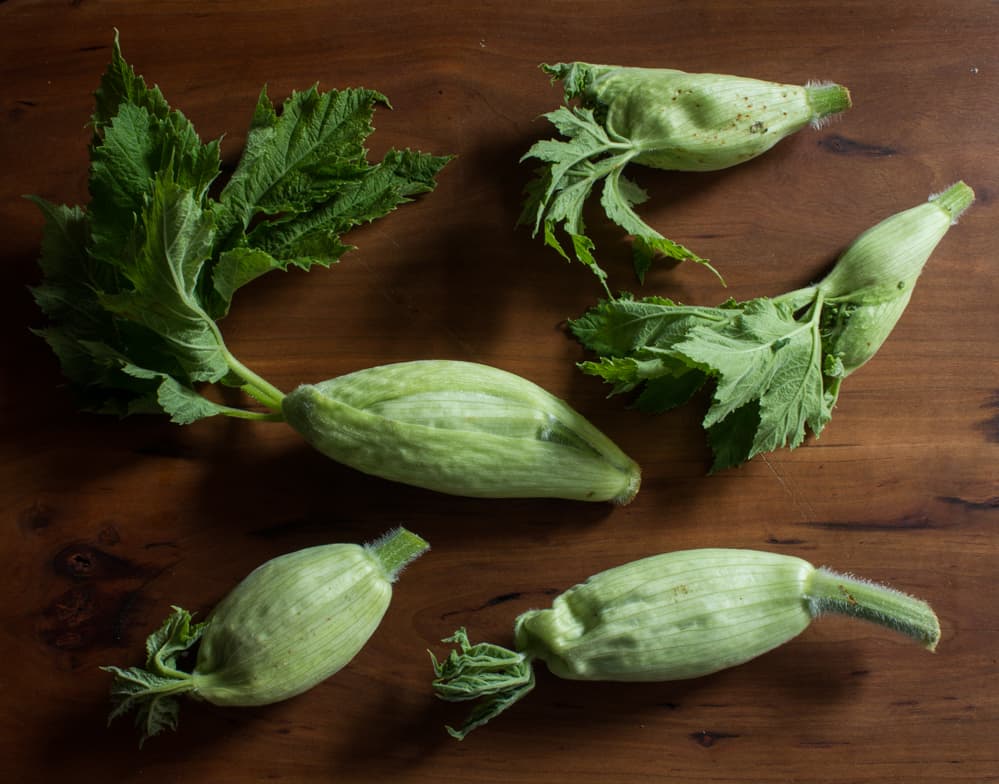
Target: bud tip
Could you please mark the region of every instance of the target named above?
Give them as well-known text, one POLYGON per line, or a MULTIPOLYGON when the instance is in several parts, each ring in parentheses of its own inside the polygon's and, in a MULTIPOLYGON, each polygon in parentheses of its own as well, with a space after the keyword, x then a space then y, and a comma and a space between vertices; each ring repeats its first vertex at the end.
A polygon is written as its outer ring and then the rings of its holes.
POLYGON ((975 198, 975 194, 972 188, 962 181, 958 181, 942 192, 930 196, 929 201, 935 203, 950 216, 952 225, 956 224, 959 218, 963 213, 973 202, 975 198))

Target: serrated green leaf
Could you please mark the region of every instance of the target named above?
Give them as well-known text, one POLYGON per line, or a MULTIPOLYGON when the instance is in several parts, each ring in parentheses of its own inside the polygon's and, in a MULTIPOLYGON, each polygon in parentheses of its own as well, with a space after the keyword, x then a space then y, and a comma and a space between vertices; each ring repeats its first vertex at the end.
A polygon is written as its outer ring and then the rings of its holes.
POLYGON ((138 76, 122 56, 118 33, 116 29, 113 41, 111 60, 94 93, 95 107, 92 119, 92 124, 97 134, 102 134, 104 128, 118 113, 121 105, 130 105, 144 108, 153 116, 164 118, 170 111, 170 107, 158 87, 148 88, 142 76, 138 76))
POLYGON ((92 257, 120 267, 123 263, 122 258, 137 240, 136 233, 142 231, 139 219, 158 178, 169 179, 179 187, 191 190, 195 201, 201 202, 209 186, 219 172, 219 154, 217 141, 204 146, 191 125, 176 111, 161 119, 153 116, 144 107, 125 104, 105 128, 103 142, 92 150, 90 182, 91 201, 88 209, 93 239, 89 250, 92 257))
POLYGON ((717 330, 695 325, 675 347, 677 351, 710 372, 717 378, 715 401, 704 422, 707 428, 723 419, 734 410, 760 397, 760 390, 769 389, 776 375, 790 359, 796 368, 799 364, 796 354, 805 351, 807 355, 813 342, 811 330, 795 321, 792 314, 780 311, 768 300, 756 300, 747 304, 739 316, 717 330))
POLYGON ((558 240, 555 231, 555 227, 550 221, 546 221, 544 225, 544 245, 551 247, 557 251, 561 257, 567 261, 572 261, 558 240))
POLYGON ((370 167, 355 179, 326 191, 324 199, 313 204, 308 210, 294 216, 261 223, 248 233, 247 242, 250 247, 264 250, 285 264, 291 263, 304 268, 316 263, 327 265, 337 260, 350 247, 340 242, 340 235, 359 225, 381 218, 416 195, 433 189, 435 176, 448 159, 409 151, 390 150, 380 164, 370 167))
POLYGON ((442 641, 456 643, 459 647, 440 662, 431 654, 435 677, 433 684, 434 693, 440 699, 451 702, 478 701, 458 730, 447 726, 448 733, 460 740, 475 728, 483 725, 528 694, 534 688, 535 680, 531 659, 522 654, 491 643, 470 644, 464 628, 442 641))
POLYGON ((740 465, 755 456, 754 446, 760 423, 760 409, 758 401, 753 401, 733 412, 723 420, 711 426, 708 430, 708 440, 714 456, 711 471, 713 473, 740 465))
POLYGON ((221 248, 234 248, 240 233, 246 231, 256 216, 308 212, 346 184, 359 178, 370 168, 365 156, 364 140, 372 131, 371 119, 375 105, 386 101, 383 95, 371 90, 359 89, 323 92, 314 87, 306 91, 293 93, 284 103, 280 113, 275 110, 265 90, 261 92, 243 153, 235 171, 219 197, 218 224, 221 248))
POLYGON ((634 401, 635 408, 646 413, 661 413, 686 403, 705 383, 707 376, 701 371, 680 360, 663 354, 647 359, 638 359, 634 357, 601 357, 598 362, 582 362, 579 366, 584 373, 600 377, 612 386, 611 395, 624 394, 640 388, 641 392, 634 401))
POLYGON ((819 432, 830 416, 825 404, 821 357, 821 343, 816 319, 799 322, 787 308, 782 308, 769 299, 759 299, 747 303, 738 318, 731 321, 720 331, 695 326, 686 338, 676 346, 676 351, 704 368, 717 379, 714 400, 704 420, 704 426, 709 429, 740 408, 759 400, 759 423, 749 456, 786 446, 795 448, 804 440, 806 425, 819 432))
POLYGON ((110 318, 97 302, 96 291, 113 287, 118 274, 107 265, 95 261, 88 255, 87 246, 90 236, 90 224, 86 212, 80 208, 53 204, 39 197, 28 197, 38 206, 44 217, 41 252, 39 262, 43 275, 43 282, 32 289, 32 295, 43 313, 53 322, 66 325, 82 336, 97 336, 109 330, 110 318))
POLYGON ((563 81, 563 88, 564 100, 569 101, 581 95, 591 82, 591 71, 586 68, 580 68, 577 63, 558 63, 554 64, 544 64, 540 66, 543 72, 550 76, 552 82, 563 81))
MULTIPOLYGON (((655 257, 659 255, 706 264, 705 260, 680 244, 666 238, 643 221, 633 208, 648 199, 647 192, 622 175, 624 168, 642 152, 641 142, 629 140, 609 131, 590 107, 562 107, 543 115, 567 140, 552 139, 536 141, 521 159, 536 158, 546 164, 537 171, 525 190, 526 197, 519 223, 532 223, 534 236, 545 226, 545 244, 563 253, 561 245, 553 237, 553 226, 558 225, 570 235, 586 236, 582 211, 596 184, 603 179, 600 201, 607 218, 635 238, 634 259, 636 273, 641 281, 655 257)), ((599 277, 607 292, 606 274, 595 259, 591 240, 584 254, 575 255, 599 277)), ((570 79, 570 71, 554 65, 551 74, 570 79)), ((576 95, 576 86, 566 84, 566 96, 576 95)))
POLYGON ((89 236, 89 224, 86 213, 80 207, 54 204, 38 196, 26 197, 41 210, 44 220, 39 265, 44 276, 48 279, 56 278, 60 281, 74 281, 77 277, 77 269, 86 262, 86 247, 89 236))
POLYGON ((645 201, 648 197, 646 192, 621 174, 626 160, 607 174, 602 191, 601 203, 607 216, 627 233, 633 236, 633 261, 638 280, 642 283, 656 256, 660 255, 677 260, 691 261, 709 266, 708 262, 682 245, 665 237, 642 220, 633 209, 634 205, 645 201))
POLYGON ((207 297, 209 314, 218 319, 227 314, 233 293, 240 287, 271 270, 308 269, 315 265, 330 266, 351 248, 340 237, 354 227, 381 218, 417 194, 433 191, 436 176, 449 159, 408 150, 390 150, 379 164, 368 163, 363 142, 371 130, 371 118, 375 105, 385 98, 374 91, 356 89, 323 93, 314 88, 306 92, 293 94, 278 113, 264 92, 260 97, 244 153, 215 210, 221 251, 213 276, 213 289, 207 297))
POLYGON ((155 393, 155 405, 152 404, 152 395, 131 401, 129 413, 139 413, 143 411, 158 410, 168 414, 171 421, 177 424, 189 424, 201 419, 232 412, 231 407, 216 403, 206 398, 193 389, 183 385, 169 374, 151 370, 129 363, 122 365, 122 371, 135 378, 156 382, 155 393))
POLYGON ((714 470, 736 465, 758 454, 801 444, 808 430, 818 435, 830 418, 836 391, 826 385, 820 328, 821 305, 815 301, 815 290, 802 290, 774 299, 763 298, 744 303, 726 302, 715 308, 691 307, 653 298, 637 301, 625 298, 602 303, 569 324, 573 333, 584 346, 597 353, 599 361, 580 364, 584 372, 599 376, 614 386, 611 394, 639 389, 636 408, 653 413, 668 410, 690 399, 710 378, 714 385, 713 400, 703 422, 715 455, 714 470), (814 301, 808 308, 807 291, 814 301))
POLYGON ((210 256, 214 235, 211 215, 200 207, 191 191, 176 184, 162 172, 157 178, 148 202, 140 217, 141 238, 130 258, 123 257, 120 264, 121 271, 131 284, 131 288, 102 295, 99 300, 107 310, 119 317, 142 325, 168 343, 172 353, 190 381, 217 381, 228 372, 227 354, 214 322, 201 305, 198 289, 202 269, 210 256))
POLYGON ((240 288, 274 269, 285 269, 287 265, 276 259, 264 250, 242 246, 222 253, 213 270, 212 279, 215 295, 212 306, 212 315, 217 319, 227 314, 234 293, 240 288))
POLYGON ((158 675, 140 667, 121 668, 112 666, 102 667, 102 669, 114 675, 110 692, 113 707, 109 717, 109 723, 115 719, 126 714, 139 707, 149 694, 161 689, 172 689, 176 684, 176 678, 158 675))
POLYGON ((49 323, 37 331, 55 351, 82 405, 90 410, 118 414, 165 410, 179 423, 219 413, 248 418, 276 417, 283 394, 229 354, 216 322, 226 314, 235 291, 270 270, 331 264, 350 248, 340 234, 380 216, 434 187, 435 176, 448 159, 410 151, 390 151, 380 165, 367 162, 365 146, 374 104, 388 102, 375 91, 359 89, 323 93, 315 88, 291 96, 278 111, 262 91, 254 113, 246 149, 218 202, 208 192, 219 173, 219 142, 202 143, 190 122, 123 60, 116 34, 111 61, 96 92, 91 146, 90 199, 87 209, 57 206, 35 198, 46 220, 40 262, 44 278, 32 294, 49 323), (272 411, 268 414, 214 404, 196 391, 200 381, 240 387, 272 411))
POLYGON ((638 194, 635 185, 621 176, 623 165, 610 171, 606 176, 601 193, 601 204, 607 217, 629 234, 639 235, 658 234, 639 218, 632 207, 637 203, 632 197, 639 195, 645 196, 644 191, 638 194), (629 184, 622 187, 623 181, 629 184))
POLYGON ((341 242, 341 235, 358 225, 378 219, 419 194, 433 190, 436 175, 449 159, 406 150, 390 150, 381 163, 370 167, 356 179, 328 192, 326 201, 308 212, 258 224, 245 238, 245 244, 222 253, 213 271, 214 296, 211 301, 212 315, 218 319, 226 314, 234 291, 272 270, 286 270, 292 266, 306 271, 315 265, 330 266, 353 247, 341 242))
POLYGON ((569 323, 570 331, 588 349, 602 356, 627 356, 639 350, 657 349, 667 352, 697 324, 726 324, 734 314, 721 309, 679 305, 663 298, 647 298, 640 300, 619 298, 601 303, 569 323))
MULTIPOLYGON (((561 144, 564 152, 557 157, 559 162, 567 159, 566 153, 572 152, 580 159, 587 156, 579 156, 586 151, 602 151, 613 144, 606 130, 595 118, 592 109, 563 106, 543 115, 560 133, 572 140, 571 144, 554 140, 536 143, 543 145, 550 143, 556 145, 561 144)), ((529 157, 538 157, 529 153, 529 157)))
POLYGON ((635 408, 645 413, 658 414, 671 410, 688 402, 706 383, 707 377, 702 371, 685 366, 681 363, 673 364, 664 359, 661 366, 662 374, 648 378, 635 402, 635 408))
POLYGON ((189 649, 200 639, 207 627, 207 623, 194 623, 191 613, 177 606, 172 606, 172 613, 159 628, 148 637, 146 642, 147 660, 146 667, 159 674, 172 674, 176 672, 178 656, 189 649))
POLYGON ((101 668, 115 675, 111 687, 112 710, 109 717, 109 722, 132 711, 136 711, 135 723, 140 731, 140 747, 145 740, 166 730, 175 730, 178 722, 180 696, 195 689, 191 674, 179 668, 178 658, 198 642, 207 627, 205 623, 192 624, 192 615, 185 610, 175 606, 172 613, 156 631, 149 635, 146 642, 147 658, 145 668, 136 667, 124 668, 109 666, 101 668))
POLYGON ((585 374, 599 377, 612 386, 611 396, 629 392, 642 384, 646 379, 641 376, 637 361, 630 357, 608 357, 604 356, 595 362, 590 361, 579 363, 579 367, 585 374))
POLYGON ((56 327, 35 330, 48 344, 59 360, 63 375, 71 382, 77 405, 83 410, 97 413, 124 416, 131 413, 152 413, 160 410, 156 400, 156 385, 127 375, 122 371, 128 361, 117 349, 101 341, 80 339, 73 331, 56 327))

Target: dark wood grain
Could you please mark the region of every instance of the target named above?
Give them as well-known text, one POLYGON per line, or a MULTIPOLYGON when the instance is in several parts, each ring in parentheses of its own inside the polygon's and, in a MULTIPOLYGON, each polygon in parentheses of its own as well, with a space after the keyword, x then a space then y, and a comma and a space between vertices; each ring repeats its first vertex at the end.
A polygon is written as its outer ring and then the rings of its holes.
MULTIPOLYGON (((997 257, 999 5, 983 2, 728 2, 534 3, 158 2, 0 2, 0 172, 2 383, 0 635, 0 777, 9 782, 595 782, 983 782, 999 780, 996 581, 999 510, 999 334, 997 257), (113 28, 119 29, 126 57, 210 138, 224 134, 223 155, 234 161, 261 84, 276 98, 310 85, 371 87, 389 95, 395 109, 378 111, 372 155, 396 145, 456 155, 434 193, 350 237, 359 248, 333 270, 270 277, 242 291, 223 327, 235 354, 282 388, 390 361, 434 357, 482 361, 522 374, 572 402, 644 466, 645 487, 630 507, 448 498, 358 475, 313 453, 282 425, 206 421, 181 429, 159 419, 110 420, 76 412, 45 345, 28 331, 41 322, 31 300, 41 223, 25 192, 72 204, 85 200, 90 95, 108 59, 113 28), (873 362, 849 379, 822 439, 711 477, 696 405, 653 419, 630 410, 572 367, 583 355, 561 327, 600 295, 592 278, 514 228, 527 169, 516 160, 547 128, 537 117, 559 101, 537 63, 574 59, 724 72, 791 82, 829 78, 851 87, 855 108, 820 131, 806 130, 750 164, 708 176, 636 172, 653 196, 642 212, 651 224, 715 261, 729 288, 698 268, 660 266, 642 290, 700 304, 781 292, 817 277, 859 231, 963 177, 977 190, 978 203, 938 247, 896 331, 873 362), (432 699, 426 649, 462 624, 476 637, 509 642, 514 617, 598 570, 656 552, 706 545, 773 549, 895 584, 934 603, 944 636, 935 656, 866 625, 824 618, 789 645, 741 667, 690 682, 645 685, 573 684, 541 673, 537 690, 523 703, 461 744, 442 733, 461 711, 432 699), (404 573, 385 621, 361 655, 336 677, 291 702, 242 711, 185 703, 178 733, 154 739, 140 753, 127 720, 105 729, 108 677, 98 665, 139 661, 144 638, 175 603, 204 613, 254 566, 279 553, 326 541, 364 541, 401 522, 429 538, 434 550, 404 573)), ((595 216, 593 228, 617 287, 632 287, 627 246, 595 216)))

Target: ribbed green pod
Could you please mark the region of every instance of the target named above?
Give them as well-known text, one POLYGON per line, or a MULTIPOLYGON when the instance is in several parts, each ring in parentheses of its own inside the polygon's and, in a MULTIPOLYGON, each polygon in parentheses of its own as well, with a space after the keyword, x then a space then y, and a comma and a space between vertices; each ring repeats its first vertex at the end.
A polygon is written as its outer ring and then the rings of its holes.
POLYGON ((515 620, 513 651, 488 643, 470 644, 463 628, 444 641, 458 644, 442 662, 433 657, 435 694, 445 701, 479 701, 463 725, 448 732, 460 739, 524 697, 534 686, 533 660, 543 660, 554 675, 571 680, 633 681, 664 681, 700 677, 750 660, 796 637, 819 615, 829 612, 865 619, 902 633, 933 651, 940 637, 939 623, 929 604, 889 588, 815 566, 797 557, 761 551, 733 549, 695 549, 652 556, 601 572, 557 596, 550 609, 526 611, 515 620))
POLYGON ((842 377, 848 375, 872 358, 893 330, 908 304, 919 276, 936 247, 959 217, 974 200, 974 191, 963 182, 959 182, 922 204, 891 216, 861 234, 842 255, 828 275, 818 284, 817 289, 825 304, 824 345, 826 353, 839 358, 842 363, 842 377))
POLYGON ((638 492, 640 468, 611 441, 571 407, 533 383, 506 371, 475 363, 441 360, 426 360, 379 366, 300 388, 286 395, 281 406, 287 422, 323 454, 365 473, 450 494, 477 497, 547 497, 626 503, 638 492))
POLYGON ((216 705, 243 706, 270 704, 302 693, 337 672, 352 660, 378 627, 390 603, 392 588, 386 569, 369 549, 356 544, 331 544, 309 548, 272 559, 252 572, 214 608, 208 619, 208 628, 202 639, 193 676, 194 694, 216 705))
POLYGON ((598 262, 595 239, 588 235, 583 207, 601 182, 599 200, 606 217, 632 238, 635 271, 641 281, 658 256, 710 265, 708 260, 650 226, 635 209, 650 197, 647 191, 623 173, 633 163, 664 170, 711 171, 734 166, 763 154, 781 140, 810 124, 817 127, 825 117, 850 107, 850 91, 838 84, 793 85, 724 74, 686 72, 667 68, 646 68, 571 62, 540 66, 555 81, 562 81, 565 105, 544 115, 558 131, 559 137, 535 142, 523 157, 542 162, 525 189, 526 196, 519 222, 528 226, 566 260, 573 256, 595 273, 610 300, 614 298, 605 271, 598 262))
POLYGON ((708 73, 690 73, 673 69, 608 66, 577 63, 550 66, 546 70, 565 82, 567 97, 579 96, 584 106, 595 108, 612 138, 627 139, 639 153, 633 160, 644 165, 665 170, 710 171, 731 167, 761 155, 784 138, 851 105, 847 88, 833 84, 793 85, 731 75, 708 73))
POLYGON ((596 575, 556 597, 550 609, 528 611, 516 620, 515 643, 518 651, 544 662, 555 675, 565 679, 619 681, 664 681, 698 677, 747 661, 792 639, 808 626, 812 618, 802 597, 812 567, 808 562, 789 556, 750 550, 709 549, 652 556, 596 575))
POLYGON ((393 583, 403 567, 430 547, 419 537, 400 527, 370 545, 334 544, 311 547, 271 559, 250 573, 214 609, 203 624, 191 624, 191 614, 175 606, 173 615, 148 639, 146 667, 103 668, 114 673, 112 719, 134 709, 143 740, 166 729, 176 729, 179 706, 177 698, 184 694, 222 706, 256 706, 287 699, 308 690, 348 664, 377 629, 389 605, 393 583), (180 656, 199 644, 193 670, 182 669, 180 656))
POLYGON ((841 256, 834 267, 818 286, 826 300, 846 299, 855 304, 876 304, 897 298, 910 292, 935 248, 958 218, 974 201, 974 191, 961 180, 941 193, 932 196, 924 203, 892 215, 862 233, 841 256))

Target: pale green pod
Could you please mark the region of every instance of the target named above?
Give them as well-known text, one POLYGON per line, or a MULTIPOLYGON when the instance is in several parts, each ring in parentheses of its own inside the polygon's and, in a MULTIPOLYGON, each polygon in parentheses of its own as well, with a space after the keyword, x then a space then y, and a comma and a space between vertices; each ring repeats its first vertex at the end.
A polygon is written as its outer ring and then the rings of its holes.
POLYGON ((932 253, 951 227, 974 200, 974 191, 963 182, 958 182, 942 193, 931 197, 927 202, 889 217, 861 234, 842 255, 832 270, 815 288, 823 301, 823 344, 825 353, 840 360, 839 376, 845 377, 872 358, 893 330, 908 304, 917 281, 932 253))
POLYGON ((794 85, 715 73, 690 73, 674 69, 626 67, 574 63, 549 67, 549 72, 565 81, 567 97, 578 95, 584 106, 592 107, 603 119, 611 138, 626 139, 638 152, 633 161, 659 169, 685 171, 712 171, 737 165, 765 153, 782 139, 850 106, 849 90, 837 84, 794 85))
POLYGON ((746 550, 713 549, 664 554, 636 561, 599 574, 557 596, 550 609, 529 611, 517 619, 515 629, 516 650, 541 661, 558 677, 577 680, 631 681, 665 681, 698 677, 748 661, 792 639, 807 627, 812 619, 803 596, 813 566, 801 559, 772 553, 746 550))
POLYGON ((433 658, 436 696, 448 701, 480 701, 465 723, 450 733, 460 739, 524 697, 535 685, 531 662, 541 659, 555 676, 573 680, 630 681, 663 681, 695 678, 744 663, 798 636, 814 618, 829 611, 871 621, 906 635, 933 651, 940 638, 939 622, 927 603, 886 587, 820 568, 796 557, 760 551, 732 549, 699 549, 652 556, 602 572, 556 597, 550 609, 525 611, 515 622, 515 651, 487 643, 471 645, 463 629, 445 641, 459 644, 442 662, 433 658))
POLYGON ((317 546, 276 557, 251 572, 213 610, 204 623, 192 625, 190 613, 178 608, 147 642, 147 660, 144 668, 103 668, 114 673, 112 719, 134 709, 143 740, 177 724, 178 697, 183 694, 221 706, 257 706, 292 698, 335 674, 354 658, 378 627, 391 601, 393 583, 405 565, 429 548, 424 540, 400 527, 370 545, 334 544, 317 546), (187 672, 180 664, 180 656, 198 644, 194 668, 187 672))
POLYGON ((202 639, 193 676, 194 694, 216 705, 237 706, 263 705, 287 699, 307 690, 336 673, 353 659, 378 627, 390 603, 392 588, 388 572, 371 549, 355 544, 331 544, 308 548, 272 559, 252 572, 214 608, 207 620, 208 628, 202 639))
POLYGON ((929 258, 938 244, 974 199, 974 192, 964 181, 959 181, 940 194, 932 196, 925 203, 892 215, 861 234, 840 257, 831 271, 817 286, 826 301, 848 301, 854 304, 878 304, 910 293, 929 258))
POLYGON ((287 422, 323 454, 365 473, 450 494, 477 497, 546 497, 628 503, 638 490, 641 475, 637 464, 579 413, 537 385, 514 374, 477 363, 442 360, 425 360, 374 367, 317 384, 301 386, 283 398, 282 409, 287 422))
POLYGON ((827 306, 823 314, 826 330, 824 344, 826 354, 834 359, 834 372, 825 371, 827 376, 838 379, 844 378, 872 359, 891 333, 911 299, 911 288, 896 297, 880 302, 861 305, 853 305, 849 303, 836 303, 827 306))
POLYGON ((631 163, 667 170, 712 171, 734 166, 763 154, 783 139, 810 124, 818 128, 825 117, 850 107, 850 92, 840 84, 812 83, 802 86, 713 73, 689 73, 673 69, 629 67, 573 62, 542 66, 542 70, 563 83, 566 105, 544 115, 558 130, 560 138, 537 141, 523 157, 543 162, 525 190, 526 196, 519 222, 533 227, 533 233, 568 260, 571 253, 597 276, 609 300, 614 299, 605 271, 598 262, 593 238, 587 234, 584 205, 601 182, 599 200, 606 217, 632 238, 635 271, 641 281, 657 256, 701 263, 712 269, 709 261, 646 223, 635 209, 650 197, 646 190, 623 173, 631 163))

